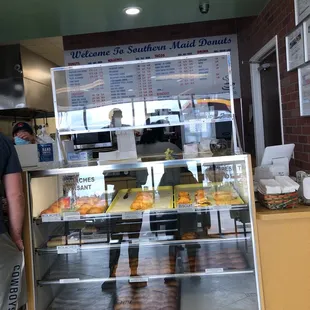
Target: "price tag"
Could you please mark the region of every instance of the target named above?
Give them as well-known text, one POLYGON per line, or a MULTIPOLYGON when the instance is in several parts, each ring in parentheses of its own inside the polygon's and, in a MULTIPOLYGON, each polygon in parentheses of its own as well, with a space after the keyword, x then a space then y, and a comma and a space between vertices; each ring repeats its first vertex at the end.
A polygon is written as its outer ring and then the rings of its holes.
POLYGON ((78 253, 79 247, 78 245, 67 245, 65 246, 57 246, 57 254, 73 254, 78 253))
POLYGON ((205 269, 205 273, 207 274, 222 273, 224 272, 224 269, 222 268, 212 268, 208 269, 205 269))
POLYGON ((179 211, 184 212, 195 212, 195 209, 192 204, 179 204, 178 207, 179 211))
POLYGON ((193 204, 178 204, 178 206, 180 209, 191 208, 193 207, 193 204))
POLYGON ((61 221, 61 215, 57 213, 58 214, 42 214, 41 219, 42 217, 42 222, 57 222, 61 221))
POLYGON ((122 220, 129 220, 138 219, 142 219, 143 215, 144 214, 140 211, 136 211, 138 212, 127 212, 122 214, 122 220))
POLYGON ((66 221, 73 221, 80 220, 81 217, 79 212, 64 212, 63 215, 63 220, 66 221))
POLYGON ((59 282, 63 284, 70 283, 78 282, 81 280, 78 278, 70 278, 72 279, 68 278, 70 279, 60 279, 59 282))
POLYGON ((142 237, 134 239, 131 240, 132 244, 137 244, 145 242, 153 242, 157 240, 157 238, 155 237, 142 237))
POLYGON ((129 279, 129 283, 139 283, 148 282, 148 278, 144 277, 134 277, 136 278, 131 278, 129 279))

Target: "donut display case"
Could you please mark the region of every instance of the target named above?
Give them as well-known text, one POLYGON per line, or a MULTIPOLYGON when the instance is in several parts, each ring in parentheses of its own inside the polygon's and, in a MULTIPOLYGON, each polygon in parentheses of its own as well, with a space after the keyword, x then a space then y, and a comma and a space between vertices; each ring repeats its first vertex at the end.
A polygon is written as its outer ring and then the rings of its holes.
POLYGON ((30 304, 35 310, 122 309, 173 310, 260 309, 260 298, 253 226, 254 197, 251 176, 251 158, 243 153, 237 137, 233 101, 233 87, 229 52, 129 62, 60 68, 52 69, 54 99, 58 141, 80 134, 107 133, 111 139, 109 148, 98 151, 99 155, 85 161, 70 162, 71 155, 59 146, 63 162, 50 168, 25 171, 27 198, 27 225, 29 240, 26 258, 31 261, 33 267, 28 273, 28 284, 35 289, 29 291, 30 304), (116 141, 124 144, 113 150, 116 141), (153 90, 143 91, 151 85, 153 90), (120 138, 126 132, 128 136, 120 138))

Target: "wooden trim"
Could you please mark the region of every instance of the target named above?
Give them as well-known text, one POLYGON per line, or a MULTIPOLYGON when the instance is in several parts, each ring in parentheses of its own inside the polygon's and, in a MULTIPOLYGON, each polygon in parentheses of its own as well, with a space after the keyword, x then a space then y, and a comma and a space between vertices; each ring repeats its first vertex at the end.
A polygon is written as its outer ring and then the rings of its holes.
POLYGON ((256 208, 256 218, 259 220, 282 220, 295 219, 310 218, 310 207, 308 206, 303 205, 299 205, 295 208, 291 209, 275 210, 270 210, 266 208, 259 205, 257 205, 256 208))
POLYGON ((31 224, 30 206, 28 198, 28 190, 27 173, 23 173, 22 178, 23 176, 23 184, 25 199, 25 215, 23 233, 24 248, 25 263, 25 267, 27 287, 28 299, 27 310, 35 310, 35 289, 34 285, 35 283, 34 278, 33 255, 32 251, 31 224))
POLYGON ((250 206, 252 217, 252 223, 254 245, 255 253, 254 253, 256 264, 256 270, 258 281, 258 288, 259 294, 258 298, 260 299, 260 309, 258 310, 266 310, 265 303, 263 285, 263 281, 261 265, 260 252, 259 243, 260 245, 258 230, 256 215, 255 197, 254 192, 252 168, 251 156, 249 154, 248 156, 248 162, 250 189, 250 195, 251 193, 250 201, 252 202, 250 206))

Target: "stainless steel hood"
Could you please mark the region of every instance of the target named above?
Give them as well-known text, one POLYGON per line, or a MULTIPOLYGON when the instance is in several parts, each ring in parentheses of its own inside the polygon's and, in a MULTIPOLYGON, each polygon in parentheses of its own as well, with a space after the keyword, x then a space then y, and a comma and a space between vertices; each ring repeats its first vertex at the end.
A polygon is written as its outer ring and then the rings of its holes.
POLYGON ((27 116, 31 117, 38 112, 53 112, 53 104, 51 83, 50 68, 55 67, 56 65, 31 51, 19 45, 11 45, 7 46, 0 46, 0 116, 18 116, 23 117, 27 116))

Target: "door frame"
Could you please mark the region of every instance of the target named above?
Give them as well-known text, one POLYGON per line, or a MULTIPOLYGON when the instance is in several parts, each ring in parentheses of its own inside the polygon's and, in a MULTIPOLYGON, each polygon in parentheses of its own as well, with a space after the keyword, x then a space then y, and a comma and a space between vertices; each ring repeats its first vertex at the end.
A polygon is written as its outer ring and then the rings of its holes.
POLYGON ((281 133, 281 140, 283 145, 284 143, 283 116, 282 105, 281 89, 280 72, 279 60, 278 41, 278 36, 276 35, 263 47, 253 56, 250 59, 251 88, 252 94, 253 117, 254 119, 255 143, 256 153, 256 161, 257 165, 260 165, 263 155, 265 148, 264 128, 263 117, 262 97, 261 86, 260 71, 258 70, 261 62, 274 51, 276 52, 277 73, 279 96, 279 109, 280 113, 281 133))

